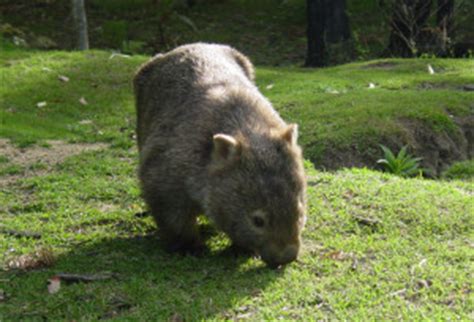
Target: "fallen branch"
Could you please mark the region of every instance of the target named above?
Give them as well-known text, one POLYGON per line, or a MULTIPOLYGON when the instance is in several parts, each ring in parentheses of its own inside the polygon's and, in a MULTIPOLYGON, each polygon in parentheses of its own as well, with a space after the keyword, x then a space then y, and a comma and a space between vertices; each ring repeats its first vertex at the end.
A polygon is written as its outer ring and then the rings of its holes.
POLYGON ((65 273, 58 273, 60 274, 56 274, 53 278, 58 278, 62 281, 66 282, 67 283, 74 283, 85 282, 85 283, 103 280, 107 280, 112 278, 114 274, 108 273, 92 275, 73 274, 65 273))

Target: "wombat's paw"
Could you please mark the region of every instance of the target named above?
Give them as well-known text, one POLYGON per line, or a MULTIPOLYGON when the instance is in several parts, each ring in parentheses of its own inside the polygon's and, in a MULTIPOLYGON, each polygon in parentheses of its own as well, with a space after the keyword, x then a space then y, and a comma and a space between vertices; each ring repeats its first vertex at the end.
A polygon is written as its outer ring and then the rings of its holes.
POLYGON ((206 248, 204 244, 200 241, 173 241, 175 242, 168 243, 166 246, 166 250, 171 253, 178 253, 184 255, 200 256, 201 255, 206 251, 206 248))
POLYGON ((224 252, 225 254, 229 254, 230 256, 239 257, 252 257, 257 256, 257 253, 254 251, 247 248, 242 247, 235 244, 232 244, 231 246, 227 248, 224 252))

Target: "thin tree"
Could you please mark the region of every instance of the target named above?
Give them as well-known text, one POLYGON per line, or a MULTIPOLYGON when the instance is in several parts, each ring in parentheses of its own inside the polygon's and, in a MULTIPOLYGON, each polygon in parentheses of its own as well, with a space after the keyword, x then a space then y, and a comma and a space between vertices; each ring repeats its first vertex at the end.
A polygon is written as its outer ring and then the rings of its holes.
POLYGON ((89 48, 88 29, 87 24, 87 20, 84 0, 72 0, 72 14, 74 21, 74 27, 76 35, 76 48, 80 50, 88 50, 89 48))
POLYGON ((325 37, 324 33, 325 21, 325 0, 307 0, 307 53, 305 66, 310 67, 319 67, 324 66, 326 62, 325 55, 325 37))
POLYGON ((325 11, 326 9, 325 18, 325 26, 326 42, 334 44, 349 40, 351 38, 351 34, 349 22, 349 18, 346 11, 347 9, 347 5, 346 0, 326 0, 325 11))
POLYGON ((318 67, 326 65, 330 62, 329 57, 333 58, 333 62, 336 61, 346 60, 351 54, 350 41, 351 35, 348 15, 346 12, 346 0, 307 0, 307 37, 308 47, 306 62, 305 66, 312 67, 318 67), (343 59, 337 59, 342 57, 346 57, 343 59))

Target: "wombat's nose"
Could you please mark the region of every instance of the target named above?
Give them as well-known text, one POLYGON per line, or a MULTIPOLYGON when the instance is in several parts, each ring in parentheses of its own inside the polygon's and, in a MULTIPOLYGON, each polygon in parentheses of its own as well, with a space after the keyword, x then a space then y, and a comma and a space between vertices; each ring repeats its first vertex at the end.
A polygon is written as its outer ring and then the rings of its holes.
POLYGON ((281 256, 280 260, 280 264, 285 264, 293 261, 296 260, 297 257, 299 252, 299 247, 295 245, 290 245, 285 248, 284 251, 281 256))
POLYGON ((271 267, 278 267, 279 265, 283 265, 289 263, 293 261, 297 258, 299 251, 299 245, 288 245, 281 251, 276 254, 275 254, 269 258, 266 258, 262 253, 262 259, 271 267))

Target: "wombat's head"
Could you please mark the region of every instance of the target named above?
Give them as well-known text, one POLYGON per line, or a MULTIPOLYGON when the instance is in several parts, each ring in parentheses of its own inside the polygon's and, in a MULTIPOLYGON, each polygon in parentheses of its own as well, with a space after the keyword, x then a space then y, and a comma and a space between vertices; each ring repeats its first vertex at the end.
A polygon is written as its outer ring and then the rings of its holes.
POLYGON ((306 186, 302 161, 301 150, 296 143, 297 133, 297 125, 291 125, 277 133, 256 135, 251 139, 246 139, 240 135, 233 136, 222 134, 213 135, 213 152, 210 170, 209 194, 206 203, 206 209, 217 225, 227 233, 236 245, 255 251, 271 266, 289 263, 297 258, 301 242, 301 234, 305 221, 305 190, 306 186))

